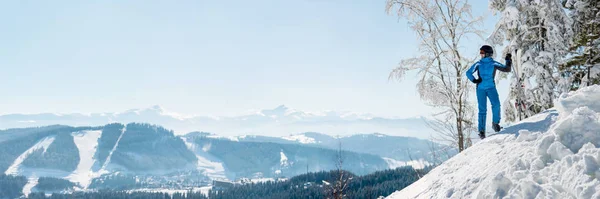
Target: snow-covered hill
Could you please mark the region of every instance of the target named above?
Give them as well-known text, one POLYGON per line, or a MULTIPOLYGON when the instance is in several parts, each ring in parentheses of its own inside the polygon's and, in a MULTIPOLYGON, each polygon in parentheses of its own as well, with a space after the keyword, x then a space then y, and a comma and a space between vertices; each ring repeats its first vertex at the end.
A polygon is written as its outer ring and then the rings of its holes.
POLYGON ((282 105, 272 109, 267 109, 243 115, 230 117, 196 116, 183 116, 177 113, 170 112, 159 106, 155 106, 144 109, 135 109, 114 113, 102 113, 82 114, 78 113, 68 114, 45 113, 39 114, 14 114, 0 115, 0 129, 34 127, 58 124, 74 126, 98 126, 116 122, 123 123, 139 122, 160 125, 173 130, 179 135, 194 131, 201 131, 217 133, 221 135, 232 136, 254 134, 277 136, 282 136, 302 132, 324 132, 331 135, 350 135, 358 133, 364 133, 379 132, 391 135, 428 138, 431 131, 427 127, 423 118, 410 118, 402 119, 377 117, 370 114, 362 114, 340 111, 309 112, 296 110, 282 105))
MULTIPOLYGON (((279 137, 275 137, 256 135, 230 136, 221 136, 204 132, 205 136, 217 139, 224 139, 239 142, 266 142, 284 144, 297 144, 315 147, 337 150, 341 142, 343 150, 380 156, 387 160, 390 160, 390 168, 395 168, 399 165, 406 165, 407 162, 415 160, 426 165, 431 151, 431 147, 442 150, 446 150, 447 156, 453 156, 458 152, 449 146, 444 145, 427 140, 412 137, 394 136, 379 133, 363 134, 358 134, 340 137, 335 137, 320 133, 312 132, 308 132, 279 137), (426 159, 425 161, 418 159, 426 159)), ((203 132, 192 132, 191 134, 201 133, 203 132)), ((419 164, 410 164, 414 166, 419 164)))
POLYGON ((582 89, 578 91, 562 95, 555 104, 555 110, 550 110, 535 116, 506 129, 498 134, 489 137, 450 159, 410 186, 389 196, 390 199, 413 198, 548 198, 600 198, 600 85, 582 89))
POLYGON ((338 139, 343 143, 343 157, 347 158, 345 169, 360 175, 411 164, 418 165, 405 157, 407 148, 415 152, 412 157, 417 160, 429 157, 426 148, 433 143, 415 138, 392 136, 380 134, 365 134, 336 138, 321 133, 308 133, 298 134, 287 137, 247 136, 225 137, 208 133, 194 132, 178 137, 171 131, 160 126, 140 123, 131 123, 127 124, 114 123, 102 126, 90 127, 50 126, 46 127, 0 130, 0 172, 7 175, 25 176, 28 180, 22 191, 25 193, 76 190, 121 189, 125 190, 140 189, 196 187, 208 185, 213 179, 222 179, 235 180, 241 178, 278 178, 295 176, 310 171, 335 170, 334 158, 337 153, 338 139), (374 145, 367 149, 357 145, 374 145), (60 187, 53 187, 57 183, 60 187))

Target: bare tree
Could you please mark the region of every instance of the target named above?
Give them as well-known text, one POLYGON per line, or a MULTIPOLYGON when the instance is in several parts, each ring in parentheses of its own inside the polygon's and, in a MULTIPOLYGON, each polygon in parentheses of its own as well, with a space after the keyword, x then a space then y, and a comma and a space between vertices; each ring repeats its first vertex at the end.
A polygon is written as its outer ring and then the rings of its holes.
MULTIPOLYGON (((446 145, 441 145, 435 142, 437 139, 432 136, 428 145, 430 151, 430 155, 431 159, 430 166, 435 167, 442 164, 445 160, 450 159, 454 154, 453 150, 455 149, 454 147, 446 145)), ((467 137, 467 143, 468 145, 471 139, 467 137)))
POLYGON ((346 197, 346 192, 348 188, 349 184, 352 179, 350 175, 343 170, 344 158, 342 148, 341 141, 338 136, 338 149, 335 156, 336 172, 336 181, 329 186, 327 190, 327 199, 342 199, 346 197))
POLYGON ((412 158, 412 154, 409 147, 408 149, 407 147, 407 153, 409 158, 409 162, 407 163, 407 166, 410 166, 417 175, 418 179, 420 179, 425 175, 421 173, 419 169, 415 168, 415 166, 414 165, 410 165, 408 163, 412 162, 414 163, 412 164, 418 164, 418 161, 416 161, 412 158))
POLYGON ((407 20, 411 28, 417 35, 420 40, 419 52, 420 56, 402 60, 399 66, 390 73, 390 79, 400 80, 405 76, 407 71, 417 71, 420 78, 416 86, 421 99, 431 106, 441 111, 433 116, 438 120, 432 122, 439 127, 440 136, 450 140, 462 152, 465 147, 465 134, 472 125, 473 111, 472 106, 468 100, 469 91, 473 88, 465 77, 465 73, 469 66, 475 61, 475 57, 468 59, 461 52, 464 48, 462 40, 469 36, 483 37, 480 27, 483 17, 473 17, 470 4, 461 0, 388 0, 386 8, 388 13, 397 13, 399 17, 407 20))

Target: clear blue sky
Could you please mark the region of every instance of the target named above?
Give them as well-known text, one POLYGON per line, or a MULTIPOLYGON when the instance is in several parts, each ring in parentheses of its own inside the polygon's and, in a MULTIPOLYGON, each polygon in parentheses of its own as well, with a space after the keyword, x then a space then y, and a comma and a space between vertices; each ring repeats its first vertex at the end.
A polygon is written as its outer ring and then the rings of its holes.
MULTIPOLYGON (((112 112, 135 108, 143 108, 158 104, 171 111, 187 114, 210 115, 234 115, 253 109, 273 108, 281 104, 301 110, 341 110, 372 113, 381 116, 409 117, 429 115, 432 111, 421 102, 414 88, 415 80, 411 75, 403 83, 388 82, 388 74, 400 60, 417 54, 417 39, 405 22, 385 13, 385 0, 303 0, 293 1, 271 0, 243 1, 201 0, 163 1, 134 0, 130 1, 0 1, 0 114, 53 112, 66 113, 112 112)), ((488 13, 487 1, 471 0, 477 14, 488 13)), ((490 17, 485 26, 489 32, 494 25, 490 17)), ((473 41, 474 49, 484 41, 473 41)))

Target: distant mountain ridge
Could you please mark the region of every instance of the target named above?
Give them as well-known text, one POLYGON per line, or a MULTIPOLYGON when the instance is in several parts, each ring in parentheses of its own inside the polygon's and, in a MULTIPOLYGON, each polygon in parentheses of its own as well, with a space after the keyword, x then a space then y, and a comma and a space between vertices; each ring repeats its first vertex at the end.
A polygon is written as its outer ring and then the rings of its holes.
POLYGON ((449 156, 456 154, 456 151, 445 146, 425 140, 412 137, 396 136, 387 135, 379 133, 365 134, 358 134, 347 136, 334 137, 329 135, 315 132, 305 132, 307 133, 294 134, 281 137, 275 137, 255 135, 232 136, 228 137, 220 137, 215 134, 205 133, 210 137, 226 139, 242 142, 270 142, 284 144, 300 144, 331 149, 337 149, 341 143, 341 149, 354 152, 370 154, 392 159, 405 162, 418 159, 413 157, 427 157, 432 149, 448 149, 447 154, 449 156))
POLYGON ((312 132, 292 135, 284 137, 246 136, 226 137, 209 133, 195 132, 180 136, 175 135, 172 131, 159 126, 142 123, 131 123, 127 124, 114 123, 96 127, 75 127, 60 125, 41 127, 0 130, 0 171, 8 175, 20 175, 28 177, 28 192, 34 191, 40 177, 49 177, 67 180, 63 184, 72 183, 77 186, 69 189, 126 189, 166 187, 193 187, 204 186, 210 183, 211 179, 274 178, 295 176, 310 171, 334 170, 334 161, 338 143, 342 143, 343 154, 346 164, 344 168, 354 173, 362 175, 381 170, 412 164, 404 153, 403 148, 412 149, 414 159, 426 162, 428 157, 427 146, 434 143, 414 138, 391 136, 380 134, 364 134, 335 138, 324 134, 312 132))
POLYGON ((182 116, 176 113, 172 113, 159 106, 155 106, 144 109, 133 109, 122 112, 112 113, 102 113, 82 114, 78 113, 66 114, 45 113, 35 114, 12 114, 0 115, 0 129, 21 128, 54 125, 58 124, 74 126, 99 126, 109 123, 129 123, 133 122, 157 124, 174 130, 175 134, 180 135, 194 131, 204 131, 230 136, 254 134, 280 136, 304 132, 321 132, 331 135, 351 135, 359 133, 372 133, 377 132, 392 135, 428 138, 432 131, 427 127, 425 118, 409 118, 403 119, 378 117, 371 114, 363 114, 348 112, 325 111, 321 112, 309 112, 299 111, 282 105, 275 108, 258 111, 252 114, 230 117, 194 116, 182 116))

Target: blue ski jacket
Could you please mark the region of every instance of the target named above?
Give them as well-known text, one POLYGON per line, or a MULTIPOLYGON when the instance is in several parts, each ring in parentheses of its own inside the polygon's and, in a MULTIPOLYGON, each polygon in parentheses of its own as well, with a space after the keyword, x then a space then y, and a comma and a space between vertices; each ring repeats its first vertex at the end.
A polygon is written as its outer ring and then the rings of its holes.
POLYGON ((482 81, 477 85, 477 89, 487 89, 495 87, 495 78, 496 70, 499 70, 503 72, 511 72, 511 60, 507 58, 507 65, 502 64, 494 60, 490 57, 485 57, 471 66, 468 70, 466 74, 467 78, 472 82, 474 82, 476 78, 474 77, 473 73, 478 72, 478 77, 482 81))

